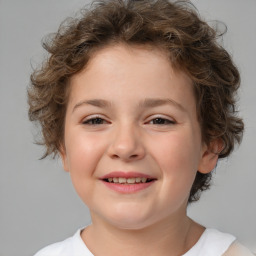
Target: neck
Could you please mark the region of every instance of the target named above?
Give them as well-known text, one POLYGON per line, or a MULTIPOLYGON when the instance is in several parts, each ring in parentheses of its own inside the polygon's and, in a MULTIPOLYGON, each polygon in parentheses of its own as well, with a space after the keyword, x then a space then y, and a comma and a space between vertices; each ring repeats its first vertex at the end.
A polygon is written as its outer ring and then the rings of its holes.
POLYGON ((196 243, 203 232, 204 228, 193 221, 185 215, 183 216, 180 215, 174 220, 170 218, 166 219, 147 227, 133 230, 119 228, 103 221, 92 215, 92 225, 85 229, 82 233, 82 238, 88 248, 95 256, 104 255, 104 256, 115 255, 129 256, 134 255, 162 255, 160 256, 182 255, 186 252, 196 243))

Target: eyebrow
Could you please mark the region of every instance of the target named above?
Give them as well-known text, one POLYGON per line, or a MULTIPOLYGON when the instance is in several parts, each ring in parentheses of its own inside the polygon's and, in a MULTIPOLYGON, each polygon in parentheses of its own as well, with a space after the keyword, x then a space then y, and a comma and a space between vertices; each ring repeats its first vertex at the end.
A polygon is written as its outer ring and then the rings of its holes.
MULTIPOLYGON (((184 112, 186 112, 186 109, 179 103, 171 99, 167 98, 161 99, 163 98, 146 98, 146 99, 139 103, 139 107, 142 108, 149 108, 156 107, 164 105, 171 105, 175 107, 184 112)), ((89 100, 84 100, 77 103, 74 107, 72 112, 73 112, 78 108, 81 106, 86 105, 90 105, 101 108, 110 108, 112 104, 109 101, 101 99, 91 99, 89 100)))
POLYGON ((184 112, 186 112, 186 109, 179 103, 171 99, 167 98, 161 99, 163 98, 146 98, 141 104, 140 102, 140 106, 145 108, 156 107, 164 105, 171 105, 175 107, 184 112))
POLYGON ((112 104, 108 101, 101 99, 89 99, 91 100, 86 100, 79 102, 74 106, 73 111, 73 112, 79 107, 83 105, 90 105, 101 108, 109 108, 112 104))

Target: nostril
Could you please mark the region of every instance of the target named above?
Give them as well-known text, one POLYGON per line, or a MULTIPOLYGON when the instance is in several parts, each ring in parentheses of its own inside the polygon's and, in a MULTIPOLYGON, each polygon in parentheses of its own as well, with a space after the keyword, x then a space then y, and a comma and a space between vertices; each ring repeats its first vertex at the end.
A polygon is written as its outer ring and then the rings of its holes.
POLYGON ((119 158, 119 156, 117 154, 115 154, 111 156, 113 157, 111 158, 117 159, 115 158, 119 158))
MULTIPOLYGON (((136 154, 134 154, 128 157, 130 159, 134 159, 138 158, 138 155, 136 154)), ((112 155, 112 159, 113 158, 115 159, 120 158, 120 156, 116 154, 112 155)))
POLYGON ((119 140, 119 143, 111 143, 110 147, 108 149, 108 155, 113 159, 121 159, 127 161, 137 160, 142 159, 145 153, 144 149, 141 144, 142 143, 127 143, 129 142, 123 143, 125 142, 121 143, 119 140))

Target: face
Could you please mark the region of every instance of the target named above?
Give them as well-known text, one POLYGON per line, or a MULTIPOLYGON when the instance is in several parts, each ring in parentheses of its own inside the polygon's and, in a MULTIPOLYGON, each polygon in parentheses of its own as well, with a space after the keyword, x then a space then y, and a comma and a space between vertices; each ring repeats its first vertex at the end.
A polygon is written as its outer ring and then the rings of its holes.
POLYGON ((118 45, 105 48, 97 52, 83 71, 73 76, 70 82, 71 91, 66 113, 65 128, 65 143, 62 154, 64 169, 70 173, 73 184, 78 194, 90 210, 93 218, 125 229, 139 229, 153 224, 165 219, 177 217, 185 214, 189 193, 197 171, 208 172, 214 168, 217 159, 210 154, 206 146, 202 143, 200 127, 197 119, 195 98, 193 92, 192 82, 186 75, 173 69, 165 53, 155 48, 149 49, 138 46, 131 46, 118 45))

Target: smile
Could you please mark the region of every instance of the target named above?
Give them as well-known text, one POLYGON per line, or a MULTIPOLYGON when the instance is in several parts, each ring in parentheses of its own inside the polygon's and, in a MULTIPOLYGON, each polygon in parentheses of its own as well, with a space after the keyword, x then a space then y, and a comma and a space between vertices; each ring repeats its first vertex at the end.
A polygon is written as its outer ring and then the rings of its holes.
POLYGON ((117 177, 113 177, 115 178, 110 178, 103 180, 110 183, 112 183, 127 184, 131 184, 146 183, 151 181, 154 179, 150 179, 145 177, 140 178, 140 177, 129 178, 117 177))
POLYGON ((117 192, 125 194, 134 193, 145 189, 149 187, 154 184, 154 183, 157 179, 145 174, 132 172, 113 172, 101 177, 102 182, 109 188, 117 192))

